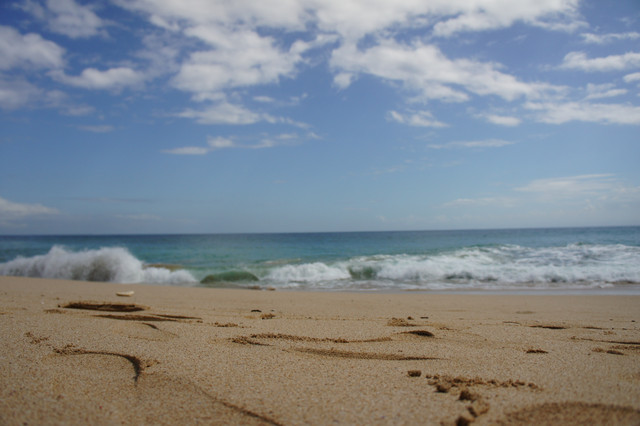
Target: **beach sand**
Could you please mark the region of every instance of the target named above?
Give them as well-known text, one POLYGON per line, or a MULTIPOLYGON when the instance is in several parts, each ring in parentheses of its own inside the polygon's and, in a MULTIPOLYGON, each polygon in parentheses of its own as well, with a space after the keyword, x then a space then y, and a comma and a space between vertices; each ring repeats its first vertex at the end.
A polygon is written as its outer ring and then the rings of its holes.
POLYGON ((0 277, 0 424, 327 424, 640 424, 640 296, 439 295, 419 293, 389 294, 292 292, 169 287, 78 282, 6 277, 0 277), (116 296, 116 292, 135 291, 131 297, 116 296))

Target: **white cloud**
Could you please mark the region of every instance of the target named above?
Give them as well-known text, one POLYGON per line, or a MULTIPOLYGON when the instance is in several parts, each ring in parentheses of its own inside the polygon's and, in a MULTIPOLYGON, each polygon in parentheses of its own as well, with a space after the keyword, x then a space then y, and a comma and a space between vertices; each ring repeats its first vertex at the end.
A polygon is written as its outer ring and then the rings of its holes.
POLYGON ((98 30, 103 26, 102 20, 92 11, 90 7, 80 5, 72 0, 47 0, 47 6, 53 17, 48 20, 50 28, 54 31, 68 36, 72 38, 90 37, 98 34, 98 30))
POLYGON ((576 69, 589 72, 594 72, 617 71, 640 66, 640 53, 634 52, 630 52, 620 55, 612 55, 604 57, 589 59, 584 52, 570 52, 565 56, 560 68, 567 69, 576 69))
POLYGON ((262 103, 271 103, 275 102, 275 99, 271 97, 267 96, 254 96, 253 99, 254 101, 262 103))
POLYGON ((535 119, 541 122, 553 124, 562 124, 571 121, 579 121, 609 124, 640 124, 640 107, 624 104, 597 104, 585 102, 548 103, 540 103, 528 102, 524 107, 534 111, 535 119))
POLYGON ((150 214, 134 214, 124 215, 120 214, 122 215, 116 215, 117 218, 129 220, 140 221, 158 221, 162 219, 159 216, 150 214))
POLYGON ((180 155, 205 155, 212 151, 224 149, 237 148, 242 148, 243 146, 238 145, 230 139, 222 137, 208 137, 207 146, 201 147, 194 146, 182 147, 163 151, 164 153, 180 155))
POLYGON ((209 24, 215 25, 224 23, 228 24, 261 26, 266 27, 279 27, 291 30, 303 30, 306 14, 304 2, 293 0, 265 0, 258 2, 250 0, 239 0, 231 2, 224 2, 193 0, 115 0, 121 7, 147 14, 154 24, 173 30, 187 26, 209 24))
POLYGON ((497 139, 487 139, 489 140, 469 141, 461 141, 451 142, 443 144, 433 144, 427 145, 433 149, 439 149, 462 148, 476 148, 480 149, 485 148, 497 148, 515 144, 513 142, 497 139))
POLYGON ((206 147, 198 147, 191 146, 187 147, 183 147, 167 150, 161 151, 168 154, 181 155, 205 155, 211 150, 206 147))
POLYGON ((521 1, 462 1, 450 2, 453 9, 451 15, 456 17, 437 23, 434 27, 434 35, 449 36, 455 33, 465 31, 475 31, 505 28, 519 21, 555 30, 572 31, 584 25, 577 17, 578 0, 560 1, 537 1, 533 0, 521 1))
POLYGON ((147 63, 145 73, 148 78, 154 78, 168 74, 175 74, 180 68, 179 58, 185 42, 178 37, 174 37, 163 33, 149 33, 142 37, 143 48, 135 53, 136 57, 141 59, 147 63))
POLYGON ((236 125, 251 124, 261 121, 267 121, 270 117, 250 111, 242 106, 232 104, 226 101, 222 101, 211 105, 206 108, 199 110, 187 109, 177 115, 184 118, 191 118, 202 124, 232 124, 236 125))
POLYGON ((513 127, 517 126, 521 123, 520 119, 516 117, 499 115, 491 114, 480 115, 488 121, 494 124, 505 126, 513 127))
POLYGON ((79 76, 70 76, 59 70, 52 71, 50 74, 53 78, 63 83, 73 86, 87 89, 106 90, 113 90, 117 91, 127 87, 140 85, 145 79, 144 74, 127 67, 108 68, 105 72, 94 68, 86 68, 79 76))
POLYGON ((640 81, 640 72, 636 72, 638 73, 634 73, 626 75, 623 78, 623 80, 627 83, 640 81))
POLYGON ((409 26, 424 26, 438 19, 442 21, 433 29, 437 35, 449 36, 458 32, 494 29, 507 27, 518 21, 550 28, 574 28, 580 24, 577 17, 578 0, 521 0, 517 2, 488 0, 431 0, 427 1, 405 0, 388 1, 384 0, 366 1, 348 0, 265 0, 258 2, 250 0, 239 0, 231 2, 209 2, 197 0, 117 0, 122 7, 146 13, 156 25, 174 30, 181 26, 228 23, 245 26, 280 28, 290 31, 303 30, 312 24, 324 32, 334 32, 350 40, 383 30, 399 23, 409 26))
POLYGON ((236 146, 234 142, 232 140, 225 138, 221 137, 217 137, 215 138, 208 138, 208 144, 211 150, 230 148, 232 148, 236 146))
POLYGON ((86 126, 80 126, 79 128, 83 130, 95 133, 106 133, 110 132, 114 130, 114 127, 110 125, 90 125, 86 126))
POLYGON ((64 65, 63 57, 65 50, 53 42, 43 39, 40 35, 32 33, 23 35, 11 27, 5 26, 0 26, 0 69, 10 69, 14 67, 58 68, 64 65))
POLYGON ((64 114, 72 116, 81 116, 91 114, 95 110, 93 107, 85 105, 71 105, 69 106, 65 106, 63 111, 61 112, 64 114))
POLYGON ((355 77, 353 73, 340 72, 334 76, 333 83, 340 89, 345 89, 351 85, 355 79, 355 77))
POLYGON ((148 204, 154 202, 150 199, 142 198, 122 198, 100 197, 71 197, 70 200, 92 203, 120 204, 148 204))
POLYGON ((356 0, 281 0, 218 2, 204 2, 200 0, 118 0, 119 6, 146 14, 153 23, 171 31, 178 31, 207 43, 212 48, 192 53, 172 82, 177 88, 197 94, 278 82, 280 78, 294 76, 300 63, 305 63, 304 53, 313 48, 339 41, 343 44, 332 56, 332 64, 336 73, 334 84, 340 88, 347 88, 360 73, 365 72, 390 80, 401 80, 409 87, 418 88, 427 99, 468 100, 468 94, 452 86, 461 85, 467 90, 480 95, 497 95, 510 100, 525 94, 529 95, 545 89, 534 84, 525 84, 508 75, 497 71, 498 65, 465 60, 450 61, 433 46, 420 45, 409 48, 387 41, 372 49, 360 53, 354 46, 364 36, 389 36, 388 31, 398 25, 405 27, 428 27, 438 22, 432 29, 436 35, 449 36, 461 31, 483 30, 507 27, 519 21, 534 25, 567 25, 577 19, 578 0, 523 0, 516 2, 488 0, 441 0, 421 1, 409 0, 364 2, 356 0), (315 28, 318 35, 313 41, 295 40, 288 46, 258 32, 258 28, 292 32, 315 28), (422 79, 418 74, 433 67, 424 67, 425 62, 434 65, 435 71, 422 79), (412 68, 397 77, 393 76, 406 67, 412 68), (384 60, 379 66, 374 65, 376 59, 384 60), (357 54, 353 61, 347 58, 353 53, 357 54), (446 77, 447 71, 454 71, 451 77, 446 77))
POLYGON ((619 182, 615 178, 613 174, 591 174, 566 177, 536 179, 522 187, 515 188, 516 191, 537 193, 547 198, 564 197, 578 197, 593 196, 605 193, 614 189, 619 186, 619 182))
POLYGON ((627 93, 627 89, 616 89, 613 84, 602 84, 598 85, 594 84, 588 84, 586 89, 587 93, 586 99, 599 99, 619 96, 627 93))
POLYGON ((292 76, 296 68, 296 64, 302 60, 300 52, 295 49, 295 43, 289 51, 279 49, 275 44, 275 40, 270 37, 263 37, 253 31, 242 30, 232 31, 220 28, 200 26, 188 29, 185 34, 199 38, 215 48, 209 50, 192 53, 187 61, 183 63, 180 70, 173 80, 174 86, 182 90, 195 93, 208 92, 218 92, 226 89, 274 83, 284 76, 292 76))
POLYGON ((585 33, 581 34, 581 35, 586 43, 605 44, 620 40, 633 40, 640 39, 640 33, 636 32, 627 32, 625 33, 615 33, 603 34, 585 33))
MULTIPOLYGON (((468 59, 450 59, 435 45, 424 42, 400 42, 393 39, 397 28, 431 28, 433 35, 447 37, 463 32, 505 28, 517 22, 549 28, 566 30, 582 25, 578 15, 578 0, 522 0, 517 2, 489 0, 408 0, 363 2, 358 0, 281 0, 214 2, 196 0, 115 0, 121 7, 144 14, 155 26, 203 43, 194 51, 187 52, 182 63, 175 63, 176 72, 170 83, 177 89, 191 93, 194 101, 213 101, 205 107, 184 109, 179 115, 204 124, 250 124, 258 122, 287 123, 286 119, 252 111, 241 104, 238 93, 242 89, 263 85, 278 84, 282 79, 295 77, 301 66, 314 62, 307 56, 311 50, 322 47, 330 49, 330 64, 336 88, 346 89, 363 73, 391 82, 398 83, 420 101, 436 99, 448 102, 465 102, 476 96, 496 96, 510 102, 520 98, 536 99, 559 89, 549 84, 523 81, 503 71, 501 64, 468 59), (371 37, 366 49, 359 42, 365 37, 371 37), (236 96, 232 102, 226 100, 233 89, 236 96)), ((410 125, 443 128, 446 124, 424 112, 402 113, 391 111, 390 119, 410 125)), ((521 120, 513 117, 490 116, 488 120, 499 125, 516 126, 521 120)), ((255 102, 272 103, 269 97, 253 97, 255 102)), ((181 56, 172 51, 170 63, 181 56)))
POLYGON ((493 63, 481 62, 465 59, 450 60, 435 46, 417 42, 409 46, 386 40, 361 52, 354 44, 344 45, 332 52, 331 65, 335 70, 352 74, 367 73, 386 80, 402 82, 405 88, 419 92, 424 99, 438 99, 446 101, 461 102, 469 99, 468 92, 478 95, 495 95, 509 101, 524 96, 534 98, 549 90, 556 90, 552 86, 539 83, 525 83, 508 74, 498 71, 499 65, 493 63))
POLYGON ((29 204, 12 202, 4 198, 0 197, 0 221, 22 219, 33 216, 59 214, 58 210, 53 208, 47 207, 40 204, 29 204))
POLYGON ((27 0, 22 3, 20 7, 27 12, 46 23, 51 31, 65 35, 72 38, 79 38, 90 37, 99 34, 99 30, 104 26, 104 22, 94 12, 90 6, 81 5, 72 0, 46 0, 44 7, 38 2, 31 0, 27 0))
MULTIPOLYGON (((548 217, 557 225, 556 212, 560 212, 563 217, 569 214, 567 223, 575 225, 575 220, 583 220, 587 218, 581 213, 576 216, 576 212, 599 212, 601 223, 611 223, 612 218, 621 217, 628 223, 629 218, 635 220, 633 214, 640 206, 640 186, 630 186, 613 174, 603 173, 560 177, 534 179, 523 186, 515 187, 513 195, 503 195, 473 198, 461 198, 445 203, 441 207, 460 209, 460 211, 469 212, 475 209, 490 208, 494 216, 498 213, 497 208, 507 209, 516 207, 525 208, 529 213, 540 212, 539 218, 548 217)), ((529 221, 534 217, 530 215, 529 221)), ((597 216, 591 216, 592 220, 597 216)))
POLYGON ((373 2, 334 0, 308 1, 315 14, 318 25, 322 30, 335 31, 347 39, 357 39, 366 34, 374 33, 402 22, 406 26, 424 26, 439 21, 433 28, 434 35, 448 37, 461 32, 488 30, 504 28, 520 21, 534 25, 546 26, 550 28, 574 28, 578 25, 576 13, 578 4, 576 0, 543 1, 529 0, 521 0, 517 2, 484 0, 475 1, 461 0, 433 0, 425 1, 405 0, 387 1, 381 0, 373 2))
POLYGON ((82 115, 89 112, 89 108, 69 103, 67 95, 60 91, 54 90, 47 91, 39 88, 20 77, 16 78, 4 78, 0 73, 0 109, 10 110, 27 107, 38 108, 57 108, 61 113, 71 115, 82 115))
POLYGON ((516 199, 507 197, 483 197, 479 198, 460 198, 444 204, 443 207, 472 207, 489 206, 493 208, 498 207, 502 207, 511 208, 516 206, 518 202, 516 199))
POLYGON ((0 78, 0 108, 8 110, 12 110, 22 107, 31 103, 42 96, 42 91, 31 84, 23 80, 16 80, 8 81, 0 78))
POLYGON ((240 144, 230 139, 222 137, 207 137, 207 146, 194 146, 182 147, 161 151, 165 153, 179 155, 205 155, 214 151, 226 149, 260 149, 271 148, 279 146, 292 145, 298 144, 301 139, 312 139, 317 138, 312 132, 305 137, 300 137, 295 133, 286 133, 277 135, 273 137, 264 137, 258 142, 247 144, 240 144))
POLYGON ((432 114, 428 111, 421 111, 413 112, 406 114, 402 114, 395 111, 390 111, 388 114, 388 118, 399 123, 406 124, 411 126, 428 127, 447 127, 448 125, 435 119, 432 114))

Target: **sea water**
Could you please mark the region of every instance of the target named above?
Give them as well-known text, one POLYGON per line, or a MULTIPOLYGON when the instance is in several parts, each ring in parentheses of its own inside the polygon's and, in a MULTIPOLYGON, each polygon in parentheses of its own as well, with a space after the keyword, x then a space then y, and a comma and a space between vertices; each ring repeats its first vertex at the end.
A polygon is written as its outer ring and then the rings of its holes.
POLYGON ((142 283, 187 286, 231 287, 254 287, 296 290, 441 291, 483 291, 492 290, 509 291, 606 290, 640 294, 640 227, 585 228, 329 233, 179 235, 71 236, 0 236, 0 275, 23 276, 123 283, 142 283))

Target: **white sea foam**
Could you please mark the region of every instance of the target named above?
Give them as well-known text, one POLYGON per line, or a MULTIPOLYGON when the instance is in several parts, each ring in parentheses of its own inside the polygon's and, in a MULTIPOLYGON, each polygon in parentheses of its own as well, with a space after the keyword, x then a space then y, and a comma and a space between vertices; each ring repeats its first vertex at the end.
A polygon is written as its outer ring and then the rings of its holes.
POLYGON ((268 275, 266 279, 278 282, 313 282, 326 281, 345 280, 351 277, 348 271, 339 266, 330 266, 320 262, 295 265, 287 265, 273 269, 268 275))
POLYGON ((186 270, 171 271, 165 268, 151 267, 145 267, 143 263, 124 248, 112 247, 74 252, 68 250, 60 246, 53 246, 47 254, 30 257, 19 257, 11 261, 0 264, 0 275, 21 276, 89 281, 95 281, 121 283, 145 283, 174 284, 193 283, 198 281, 186 270))
MULTIPOLYGON (((405 254, 361 256, 332 261, 312 261, 305 263, 298 259, 270 260, 260 265, 233 265, 232 268, 253 274, 266 284, 282 288, 317 289, 506 289, 598 288, 629 284, 640 285, 640 247, 623 245, 571 244, 566 246, 533 248, 513 245, 473 247, 411 255, 405 254)), ((60 246, 54 246, 47 254, 30 257, 22 257, 0 264, 0 275, 7 275, 127 283, 194 284, 198 282, 189 271, 147 266, 125 248, 111 247, 92 250, 72 251, 60 246)), ((213 273, 202 267, 193 271, 198 276, 213 273)))
POLYGON ((476 288, 555 288, 606 287, 621 283, 640 284, 640 248, 621 245, 583 245, 575 244, 562 247, 532 248, 518 246, 474 247, 428 255, 392 255, 360 257, 328 264, 320 262, 282 266, 272 269, 265 279, 284 286, 297 287, 304 285, 316 288, 363 288, 390 287, 435 289, 467 287, 476 288))

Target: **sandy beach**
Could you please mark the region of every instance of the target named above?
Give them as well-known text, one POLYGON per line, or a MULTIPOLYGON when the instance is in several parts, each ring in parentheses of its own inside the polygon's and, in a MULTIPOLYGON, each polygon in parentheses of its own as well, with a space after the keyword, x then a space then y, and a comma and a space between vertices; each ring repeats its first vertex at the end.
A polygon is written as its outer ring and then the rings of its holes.
POLYGON ((107 284, 8 277, 0 277, 0 410, 0 424, 351 424, 640 424, 640 296, 437 295, 422 293, 386 294, 259 291, 107 284), (133 290, 132 296, 116 295, 133 290))

